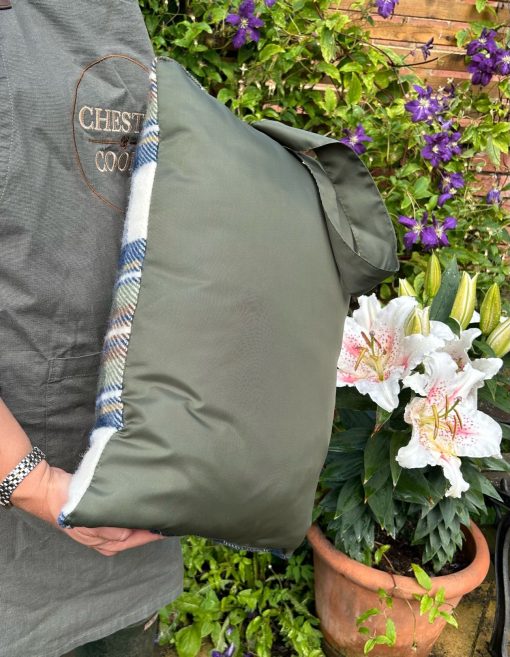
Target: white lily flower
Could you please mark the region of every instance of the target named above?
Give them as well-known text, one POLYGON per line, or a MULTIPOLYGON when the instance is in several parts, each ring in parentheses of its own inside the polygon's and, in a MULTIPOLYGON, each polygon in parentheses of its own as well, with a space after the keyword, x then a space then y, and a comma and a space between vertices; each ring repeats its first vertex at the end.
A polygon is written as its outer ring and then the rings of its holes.
POLYGON ((404 420, 412 425, 412 436, 408 445, 399 449, 396 459, 403 468, 419 468, 429 465, 442 467, 445 476, 451 485, 445 496, 459 497, 470 485, 464 480, 460 469, 462 456, 482 457, 499 456, 502 433, 500 425, 489 416, 477 410, 469 400, 469 396, 485 376, 484 372, 474 369, 469 362, 459 371, 456 363, 448 353, 435 352, 424 360, 425 374, 416 373, 406 377, 403 383, 419 394, 406 406, 404 420))
POLYGON ((361 394, 367 394, 378 406, 391 413, 399 404, 400 380, 422 361, 425 355, 443 345, 443 340, 433 335, 426 336, 419 334, 405 335, 404 327, 407 319, 417 306, 417 300, 410 296, 404 296, 391 300, 384 308, 374 295, 359 297, 359 308, 345 321, 343 343, 337 367, 337 386, 355 386, 361 394))
POLYGON ((477 407, 477 389, 484 387, 484 381, 493 378, 503 365, 502 359, 498 358, 480 358, 471 360, 468 353, 472 346, 473 341, 481 335, 481 330, 476 328, 467 329, 460 332, 460 336, 455 335, 451 329, 444 322, 431 321, 431 333, 444 340, 444 346, 439 348, 438 351, 448 353, 456 363, 459 370, 461 370, 468 364, 485 375, 473 388, 467 400, 477 407))

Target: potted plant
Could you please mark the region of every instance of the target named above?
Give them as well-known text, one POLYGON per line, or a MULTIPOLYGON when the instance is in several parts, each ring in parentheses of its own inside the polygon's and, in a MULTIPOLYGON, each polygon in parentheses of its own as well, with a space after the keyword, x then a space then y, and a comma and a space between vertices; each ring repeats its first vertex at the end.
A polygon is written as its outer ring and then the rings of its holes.
POLYGON ((442 275, 438 259, 433 254, 429 259, 421 298, 404 278, 400 283, 400 296, 383 306, 374 294, 358 298, 359 307, 346 321, 338 366, 337 399, 334 429, 320 484, 314 523, 307 535, 314 552, 316 605, 328 652, 353 657, 373 650, 373 655, 427 656, 446 622, 455 623, 451 612, 463 595, 483 582, 490 564, 486 540, 470 518, 486 511, 484 496, 498 498, 498 493, 484 475, 484 470, 508 469, 501 457, 502 426, 477 408, 477 393, 486 384, 494 401, 509 393, 496 376, 503 366, 502 357, 510 350, 510 320, 502 319, 498 286, 493 286, 482 301, 481 318, 475 310, 477 276, 460 275, 454 260, 442 275), (480 326, 468 327, 471 321, 479 321, 480 326))

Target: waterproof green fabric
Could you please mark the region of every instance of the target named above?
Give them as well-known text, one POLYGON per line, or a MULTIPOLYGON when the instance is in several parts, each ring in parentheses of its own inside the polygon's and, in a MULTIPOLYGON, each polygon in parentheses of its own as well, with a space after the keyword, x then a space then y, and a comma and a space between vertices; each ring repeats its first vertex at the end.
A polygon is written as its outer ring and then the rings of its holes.
POLYGON ((358 157, 340 142, 267 120, 249 126, 212 97, 176 62, 159 58, 152 71, 150 105, 137 151, 118 279, 104 351, 96 423, 89 450, 73 480, 71 496, 61 515, 61 524, 144 527, 175 535, 194 534, 253 549, 269 549, 287 557, 301 543, 310 524, 315 490, 328 447, 335 400, 337 362, 350 295, 365 292, 398 268, 393 227, 372 178, 358 157))

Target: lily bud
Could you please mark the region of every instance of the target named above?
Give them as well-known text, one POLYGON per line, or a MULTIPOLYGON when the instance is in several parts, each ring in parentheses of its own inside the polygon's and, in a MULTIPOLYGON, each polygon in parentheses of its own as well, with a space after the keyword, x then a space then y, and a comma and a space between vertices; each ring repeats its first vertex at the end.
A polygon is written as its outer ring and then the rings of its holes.
POLYGON ((414 288, 410 282, 406 279, 399 279, 398 297, 405 296, 409 296, 416 297, 416 292, 414 288))
POLYGON ((421 334, 427 336, 430 334, 430 321, 429 316, 430 308, 428 307, 423 309, 416 307, 410 314, 404 325, 404 335, 407 336, 415 334, 421 334))
POLYGON ((435 297, 441 285, 441 268, 439 260, 433 252, 428 261, 424 282, 424 291, 426 296, 429 300, 435 297))
POLYGON ((453 305, 450 316, 457 320, 462 329, 466 329, 470 322, 474 312, 476 301, 476 286, 478 273, 471 278, 466 272, 462 272, 462 276, 453 305))
POLYGON ((480 312, 480 329, 484 335, 488 335, 499 325, 501 316, 501 301, 500 290, 498 284, 494 283, 489 289, 486 294, 481 305, 480 312))
POLYGON ((501 358, 507 354, 510 350, 510 318, 507 318, 496 327, 487 338, 487 343, 493 350, 497 357, 501 358))

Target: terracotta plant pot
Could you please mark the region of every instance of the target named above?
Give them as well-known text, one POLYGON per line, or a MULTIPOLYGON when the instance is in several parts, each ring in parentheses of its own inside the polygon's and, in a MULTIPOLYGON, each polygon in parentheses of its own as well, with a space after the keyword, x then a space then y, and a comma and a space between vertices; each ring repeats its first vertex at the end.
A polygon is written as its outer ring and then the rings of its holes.
MULTIPOLYGON (((419 603, 412 595, 425 593, 412 577, 393 575, 364 565, 350 558, 335 548, 315 523, 306 534, 313 548, 316 608, 325 640, 325 652, 332 657, 362 657, 366 637, 358 632, 355 618, 372 607, 382 608, 377 592, 380 587, 393 597, 393 608, 386 613, 395 622, 397 638, 395 647, 376 646, 371 653, 371 657, 427 657, 447 621, 438 617, 431 625, 427 615, 419 616, 419 603)), ((463 596, 481 584, 488 572, 490 557, 486 540, 476 525, 472 523, 470 529, 465 529, 466 539, 465 548, 472 561, 468 567, 451 575, 433 577, 432 595, 444 586, 447 604, 442 609, 451 611, 459 602, 463 596)), ((382 614, 370 618, 365 624, 380 634, 385 633, 385 618, 382 614)))

